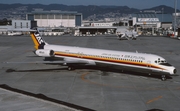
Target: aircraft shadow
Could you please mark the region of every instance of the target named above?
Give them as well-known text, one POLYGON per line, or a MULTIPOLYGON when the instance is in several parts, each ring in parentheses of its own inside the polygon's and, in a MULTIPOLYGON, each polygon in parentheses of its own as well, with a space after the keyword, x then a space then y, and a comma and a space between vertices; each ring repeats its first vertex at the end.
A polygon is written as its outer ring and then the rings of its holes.
MULTIPOLYGON (((106 67, 104 69, 104 67, 88 66, 75 66, 77 67, 73 67, 78 70, 79 68, 79 70, 83 69, 92 70, 102 71, 102 76, 107 76, 111 73, 118 73, 130 75, 137 76, 152 78, 161 79, 161 75, 153 75, 155 74, 148 75, 148 73, 144 73, 131 71, 125 70, 121 71, 123 70, 114 69, 106 67)), ((56 72, 67 70, 66 66, 65 68, 56 68, 44 69, 40 69, 24 70, 20 70, 12 69, 10 68, 6 70, 7 73, 16 72, 53 72, 51 71, 56 72)), ((172 79, 173 78, 169 76, 165 77, 168 79, 172 79)))

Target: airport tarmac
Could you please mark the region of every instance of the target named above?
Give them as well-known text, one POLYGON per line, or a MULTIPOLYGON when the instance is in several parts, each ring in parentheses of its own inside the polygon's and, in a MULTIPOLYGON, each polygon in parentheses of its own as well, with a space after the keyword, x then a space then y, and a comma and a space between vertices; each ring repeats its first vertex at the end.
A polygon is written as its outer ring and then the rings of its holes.
MULTIPOLYGON (((42 94, 50 98, 51 98, 90 109, 100 111, 180 111, 180 63, 179 65, 180 59, 180 42, 179 40, 166 37, 138 37, 137 40, 118 40, 116 36, 107 36, 85 37, 61 36, 43 37, 50 44, 54 44, 74 46, 82 47, 95 48, 114 50, 139 52, 156 54, 163 57, 177 69, 177 76, 170 77, 165 81, 161 81, 160 77, 156 76, 149 76, 148 74, 144 74, 116 71, 110 70, 104 73, 98 69, 88 68, 79 68, 72 71, 68 71, 66 66, 49 65, 41 64, 5 64, 1 62, 17 62, 40 61, 44 59, 41 57, 36 57, 32 51, 34 50, 34 45, 30 37, 31 36, 0 36, 0 85, 4 84, 17 89, 35 94, 42 94)), ((0 89, 0 110, 18 110, 28 111, 35 107, 34 110, 43 111, 47 108, 48 110, 57 111, 62 110, 57 104, 52 107, 52 104, 47 102, 34 100, 30 97, 25 97, 17 96, 8 96, 8 93, 4 89, 0 89), (31 107, 25 107, 30 104, 31 107), (18 102, 18 104, 13 104, 18 102)), ((14 91, 10 91, 11 95, 14 91)))

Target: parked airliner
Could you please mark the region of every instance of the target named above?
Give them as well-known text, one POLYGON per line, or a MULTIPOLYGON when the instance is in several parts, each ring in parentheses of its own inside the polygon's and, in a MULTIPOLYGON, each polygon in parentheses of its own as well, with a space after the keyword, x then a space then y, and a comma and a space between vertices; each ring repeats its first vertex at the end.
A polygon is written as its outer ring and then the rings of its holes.
POLYGON ((71 70, 75 68, 75 66, 79 65, 83 65, 104 66, 108 66, 112 67, 117 68, 120 70, 127 70, 136 72, 140 72, 150 74, 158 74, 160 75, 162 80, 166 80, 166 76, 169 75, 175 75, 176 71, 175 67, 169 64, 164 58, 157 55, 134 52, 117 51, 100 49, 87 48, 77 47, 68 46, 56 45, 48 44, 40 35, 38 30, 32 30, 34 31, 30 31, 31 37, 33 41, 35 46, 34 46, 36 50, 33 52, 38 56, 44 57, 46 58, 42 61, 38 61, 32 62, 30 63, 40 63, 56 65, 63 65, 68 66, 68 70, 71 70))
POLYGON ((119 37, 116 37, 120 40, 126 39, 129 40, 136 40, 138 36, 138 35, 136 31, 131 29, 130 31, 129 27, 123 26, 119 27, 118 27, 116 31, 116 35, 119 37))

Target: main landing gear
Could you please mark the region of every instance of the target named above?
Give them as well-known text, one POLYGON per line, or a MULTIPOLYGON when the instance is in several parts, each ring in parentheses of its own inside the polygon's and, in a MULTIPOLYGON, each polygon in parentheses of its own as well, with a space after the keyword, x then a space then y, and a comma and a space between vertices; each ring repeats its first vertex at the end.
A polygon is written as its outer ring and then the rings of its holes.
POLYGON ((68 66, 68 69, 69 71, 74 70, 74 67, 70 66, 68 66))
POLYGON ((165 81, 166 79, 166 75, 162 75, 161 78, 162 81, 165 81))

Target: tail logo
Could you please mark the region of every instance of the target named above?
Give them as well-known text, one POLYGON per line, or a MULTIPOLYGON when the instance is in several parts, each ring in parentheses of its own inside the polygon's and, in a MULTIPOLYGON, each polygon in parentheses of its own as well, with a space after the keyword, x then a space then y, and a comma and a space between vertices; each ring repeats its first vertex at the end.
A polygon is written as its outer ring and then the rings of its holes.
POLYGON ((38 34, 34 34, 39 44, 43 44, 41 43, 45 44, 45 42, 42 38, 41 36, 40 38, 39 32, 38 34))

